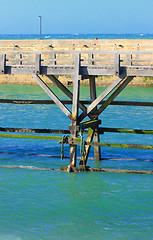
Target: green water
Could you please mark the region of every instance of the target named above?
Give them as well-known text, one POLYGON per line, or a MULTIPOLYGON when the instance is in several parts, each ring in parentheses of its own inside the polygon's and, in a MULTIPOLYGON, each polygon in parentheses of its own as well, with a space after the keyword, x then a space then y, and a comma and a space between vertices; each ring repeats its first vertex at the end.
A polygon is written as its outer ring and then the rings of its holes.
MULTIPOLYGON (((80 239, 120 239, 124 240, 129 239, 153 239, 153 207, 152 203, 153 195, 153 175, 147 175, 122 174, 112 173, 74 173, 52 172, 33 170, 0 168, 0 240, 17 240, 80 239)), ((2 138, 0 141, 0 165, 17 165, 60 168, 63 165, 67 166, 70 162, 66 157, 62 162, 59 158, 61 147, 56 141, 16 139, 8 139, 2 138)), ((62 128, 67 129, 70 123, 61 111, 54 105, 26 105, 0 104, 0 127, 58 128, 62 128)), ((97 163, 93 159, 89 160, 88 165, 95 167, 129 169, 152 170, 153 164, 153 150, 147 150, 109 148, 101 148, 103 160, 97 163)), ((101 115, 102 125, 106 127, 138 128, 142 129, 153 129, 153 109, 150 107, 135 107, 111 106, 101 115)), ((38 86, 22 86, 0 85, 1 93, 1 98, 20 99, 49 99, 38 86)), ((101 141, 107 142, 149 144, 153 146, 153 135, 116 134, 110 133, 106 133, 101 137, 101 141)), ((127 88, 116 100, 147 101, 153 102, 153 88, 127 88)), ((81 99, 89 99, 89 88, 83 87, 81 91, 81 99)), ((64 150, 65 157, 69 155, 69 148, 65 145, 64 150)), ((57 89, 53 87, 54 91, 59 94, 61 99, 66 99, 63 94, 59 93, 57 89)), ((104 88, 99 87, 97 91, 99 95, 104 88)), ((93 158, 93 148, 90 155, 93 158)))

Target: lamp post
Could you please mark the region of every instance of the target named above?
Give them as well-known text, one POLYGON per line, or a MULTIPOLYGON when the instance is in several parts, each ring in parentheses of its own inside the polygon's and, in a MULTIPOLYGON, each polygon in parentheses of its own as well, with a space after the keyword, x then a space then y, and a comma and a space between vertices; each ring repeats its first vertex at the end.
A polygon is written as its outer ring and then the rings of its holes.
POLYGON ((41 38, 42 28, 42 16, 39 16, 40 20, 40 39, 43 39, 41 38))

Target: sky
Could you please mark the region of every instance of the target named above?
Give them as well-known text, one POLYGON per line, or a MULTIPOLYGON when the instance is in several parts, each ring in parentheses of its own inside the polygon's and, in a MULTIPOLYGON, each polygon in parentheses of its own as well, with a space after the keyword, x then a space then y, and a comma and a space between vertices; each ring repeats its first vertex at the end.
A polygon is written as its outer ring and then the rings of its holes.
POLYGON ((39 34, 39 22, 40 20, 38 16, 42 16, 42 33, 47 34, 82 34, 80 33, 89 34, 102 34, 115 33, 119 34, 134 33, 153 33, 153 0, 88 0, 14 0, 0 0, 0 34, 39 34))

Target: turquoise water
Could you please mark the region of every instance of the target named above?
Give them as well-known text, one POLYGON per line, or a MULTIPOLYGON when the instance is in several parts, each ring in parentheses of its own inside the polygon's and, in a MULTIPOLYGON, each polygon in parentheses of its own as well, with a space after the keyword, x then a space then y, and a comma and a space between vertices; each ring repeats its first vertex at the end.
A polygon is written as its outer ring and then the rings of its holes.
MULTIPOLYGON (((153 207, 152 203, 153 195, 153 175, 147 175, 122 174, 114 173, 74 173, 52 172, 33 170, 0 168, 0 240, 18 240, 79 239, 101 239, 105 240, 110 239, 120 239, 124 240, 129 239, 153 239, 153 207)), ((0 138, 0 165, 15 165, 56 168, 69 165, 69 159, 64 158, 63 162, 60 158, 61 145, 57 141, 14 139, 0 138)), ((67 129, 70 123, 61 111, 54 105, 28 105, 0 104, 0 127, 7 127, 40 128, 62 128, 67 129)), ((88 165, 95 167, 129 169, 148 170, 152 170, 153 162, 153 150, 128 149, 110 148, 101 148, 103 160, 100 162, 96 162, 92 159, 89 160, 88 165)), ((145 107, 111 106, 105 110, 101 116, 102 124, 105 127, 113 127, 147 129, 153 129, 153 111, 152 107, 145 107)), ((18 99, 49 99, 38 86, 0 85, 1 93, 1 98, 18 99)), ((106 133, 100 137, 102 142, 133 143, 153 145, 153 135, 147 135, 119 134, 106 133)), ((116 100, 153 101, 153 88, 127 88, 119 96, 116 100)), ((88 87, 81 87, 81 99, 89 99, 89 91, 88 87)), ((51 88, 59 95, 61 99, 68 99, 55 87, 51 88)), ((64 150, 65 156, 69 156, 69 147, 65 145, 64 150)), ((96 94, 100 94, 104 88, 98 86, 96 94)), ((90 155, 93 158, 93 148, 90 155)), ((72 90, 72 86, 68 89, 72 90)))
MULTIPOLYGON (((78 33, 74 34, 42 34, 42 39, 96 39, 94 38, 103 39, 153 39, 153 34, 145 34, 141 33, 131 34, 81 34, 78 33)), ((37 34, 0 34, 0 39, 3 40, 10 40, 14 39, 15 40, 20 39, 18 40, 25 39, 39 39, 41 35, 37 34)))

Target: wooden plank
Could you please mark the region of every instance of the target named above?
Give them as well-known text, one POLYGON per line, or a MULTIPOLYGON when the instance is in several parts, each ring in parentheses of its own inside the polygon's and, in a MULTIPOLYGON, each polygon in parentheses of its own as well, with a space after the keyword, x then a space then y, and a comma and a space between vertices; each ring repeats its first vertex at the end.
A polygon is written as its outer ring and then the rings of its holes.
POLYGON ((47 136, 35 135, 19 134, 11 134, 13 133, 9 134, 8 133, 6 134, 1 134, 0 132, 0 137, 8 138, 12 138, 27 139, 35 139, 50 140, 62 140, 62 137, 58 136, 47 136))
POLYGON ((109 143, 105 143, 97 142, 99 143, 91 142, 93 143, 89 142, 86 142, 87 146, 89 143, 89 145, 94 146, 94 145, 106 147, 112 147, 127 148, 142 149, 153 149, 153 145, 149 145, 133 144, 125 144, 109 143))
POLYGON ((70 134, 70 131, 69 130, 59 129, 37 129, 21 128, 12 128, 4 127, 0 127, 0 131, 3 132, 11 132, 26 133, 50 133, 65 134, 70 134))
MULTIPOLYGON (((4 103, 21 104, 55 104, 54 101, 50 100, 32 100, 16 99, 0 99, 0 103, 4 103)), ((110 103, 110 105, 127 106, 138 106, 149 107, 153 107, 153 102, 143 102, 127 101, 114 101, 110 103)), ((62 100, 61 102, 64 104, 72 104, 72 101, 68 100, 62 100)), ((86 104, 88 105, 92 102, 87 100, 83 100, 79 102, 83 103, 81 104, 86 104)), ((97 105, 105 103, 107 101, 99 101, 101 102, 97 105)))
POLYGON ((114 82, 107 87, 107 89, 102 92, 88 107, 86 111, 85 111, 79 116, 79 120, 80 122, 89 114, 90 114, 93 109, 96 108, 99 103, 107 96, 109 95, 107 94, 110 94, 114 88, 116 88, 119 84, 124 78, 124 76, 120 77, 118 77, 114 82))
POLYGON ((72 115, 70 111, 59 99, 52 91, 43 81, 40 77, 35 74, 32 75, 32 76, 40 86, 47 94, 55 103, 65 114, 69 119, 72 119, 72 115))
POLYGON ((130 129, 116 128, 109 128, 101 127, 103 128, 99 128, 100 133, 104 134, 102 133, 107 132, 120 133, 135 134, 149 134, 153 135, 153 130, 134 129, 130 129))
MULTIPOLYGON (((96 146, 111 147, 117 147, 126 148, 143 149, 153 149, 153 145, 148 145, 132 144, 125 144, 109 143, 105 143, 97 142, 86 141, 86 144, 91 146, 98 145, 96 146)), ((52 136, 45 136, 35 135, 19 134, 1 134, 0 132, 0 137, 9 138, 14 138, 35 139, 42 139, 47 140, 45 139, 52 140, 62 140, 62 137, 52 136)), ((80 145, 81 138, 74 138, 74 144, 76 145, 80 145)), ((71 140, 72 139, 68 138, 68 142, 67 143, 71 142, 71 140)))
MULTIPOLYGON (((70 134, 70 130, 58 129, 38 129, 20 128, 16 128, 0 127, 0 131, 3 132, 12 132, 35 133, 53 133, 66 134, 70 134)), ((100 127, 99 130, 99 134, 103 134, 105 132, 121 133, 132 134, 146 134, 153 135, 153 130, 136 129, 132 129, 114 128, 100 127)), ((87 131, 83 131, 84 134, 87 134, 87 131)))

